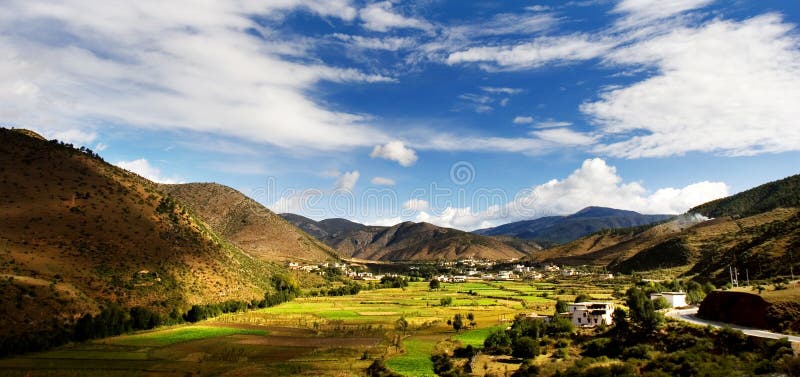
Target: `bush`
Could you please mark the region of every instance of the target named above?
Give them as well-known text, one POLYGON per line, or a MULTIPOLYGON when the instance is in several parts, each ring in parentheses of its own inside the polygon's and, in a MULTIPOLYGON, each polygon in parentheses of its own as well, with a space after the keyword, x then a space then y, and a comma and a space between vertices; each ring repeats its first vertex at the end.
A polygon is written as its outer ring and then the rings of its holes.
POLYGON ((536 357, 540 353, 539 346, 538 342, 530 337, 524 336, 517 339, 512 345, 512 356, 525 359, 532 358, 536 357))
POLYGON ((370 377, 403 377, 398 374, 393 372, 386 367, 383 358, 379 359, 375 359, 371 365, 366 369, 366 375, 370 377))
POLYGON ((512 341, 508 334, 504 331, 500 330, 491 332, 484 341, 484 347, 487 353, 492 354, 507 354, 511 352, 511 345, 512 341))
POLYGON ((658 299, 653 300, 653 305, 655 310, 659 310, 666 309, 670 308, 671 306, 667 300, 663 297, 656 298, 658 299))

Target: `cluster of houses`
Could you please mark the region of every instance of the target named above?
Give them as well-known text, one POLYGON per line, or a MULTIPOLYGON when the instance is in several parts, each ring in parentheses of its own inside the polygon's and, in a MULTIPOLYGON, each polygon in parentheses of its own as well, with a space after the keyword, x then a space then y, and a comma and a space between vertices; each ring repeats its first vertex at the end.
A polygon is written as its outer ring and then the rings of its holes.
MULTIPOLYGON (((581 302, 569 304, 567 312, 558 314, 565 318, 569 318, 574 326, 580 328, 591 328, 602 325, 613 325, 613 314, 615 307, 613 302, 589 301, 591 302, 581 302)), ((669 303, 671 308, 679 308, 687 306, 686 297, 686 293, 682 292, 662 292, 650 294, 651 300, 655 300, 663 297, 669 303)), ((532 313, 527 315, 528 318, 540 318, 549 321, 552 317, 532 313)))
POLYGON ((345 263, 333 262, 327 262, 316 264, 301 264, 297 262, 289 262, 287 267, 291 270, 298 270, 308 272, 315 272, 320 274, 324 274, 326 269, 332 268, 341 270, 342 274, 354 280, 379 281, 386 275, 374 274, 370 272, 354 268, 345 263))

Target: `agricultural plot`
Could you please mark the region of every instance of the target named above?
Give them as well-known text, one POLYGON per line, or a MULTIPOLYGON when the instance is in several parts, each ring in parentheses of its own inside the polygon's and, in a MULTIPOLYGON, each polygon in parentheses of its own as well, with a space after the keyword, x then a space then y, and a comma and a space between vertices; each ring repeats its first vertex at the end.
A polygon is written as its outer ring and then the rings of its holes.
POLYGON ((441 289, 430 291, 426 282, 411 283, 408 287, 363 291, 356 295, 333 297, 304 297, 273 307, 247 312, 226 314, 194 325, 184 325, 70 345, 48 352, 0 360, 0 376, 48 376, 52 375, 121 376, 148 374, 168 376, 199 375, 314 375, 361 376, 374 359, 382 356, 390 369, 407 376, 433 376, 431 353, 443 344, 481 345, 491 331, 506 327, 517 313, 552 313, 556 298, 591 290, 594 297, 611 294, 611 289, 577 284, 573 286, 509 281, 505 282, 476 282, 444 284, 441 289), (458 333, 447 322, 457 314, 465 315, 472 313, 474 325, 458 333), (407 328, 399 327, 397 323, 402 316, 407 322, 407 328))

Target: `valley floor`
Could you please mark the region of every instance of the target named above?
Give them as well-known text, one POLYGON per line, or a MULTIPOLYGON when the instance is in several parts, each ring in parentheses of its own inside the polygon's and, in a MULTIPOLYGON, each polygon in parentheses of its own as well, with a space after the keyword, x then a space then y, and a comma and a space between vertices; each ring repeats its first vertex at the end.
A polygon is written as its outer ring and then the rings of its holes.
MULTIPOLYGON (((431 353, 441 350, 451 350, 459 345, 481 345, 491 329, 506 328, 517 313, 553 313, 556 298, 571 301, 579 291, 598 299, 611 299, 612 285, 602 286, 574 280, 561 283, 493 282, 474 282, 458 284, 444 284, 442 289, 430 291, 427 282, 411 283, 408 287, 365 291, 353 296, 300 298, 274 307, 249 312, 228 314, 193 325, 184 325, 65 346, 51 351, 0 360, 0 376, 179 376, 192 375, 207 376, 310 375, 361 376, 375 358, 384 358, 390 369, 407 376, 433 376, 431 353), (457 333, 447 322, 456 314, 470 315, 474 317, 474 327, 457 333), (397 327, 396 323, 401 316, 409 323, 406 330, 397 327), (452 299, 452 304, 441 304, 452 299)), ((482 363, 489 372, 513 371, 518 365, 500 363, 483 355, 482 363)))

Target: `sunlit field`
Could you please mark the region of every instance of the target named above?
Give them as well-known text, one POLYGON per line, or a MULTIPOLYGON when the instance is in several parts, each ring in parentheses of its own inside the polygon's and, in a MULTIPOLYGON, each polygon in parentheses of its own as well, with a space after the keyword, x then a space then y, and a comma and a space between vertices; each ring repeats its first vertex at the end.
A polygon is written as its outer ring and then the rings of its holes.
POLYGON ((0 376, 53 376, 60 375, 121 376, 146 374, 162 376, 209 375, 235 376, 242 375, 282 375, 359 376, 377 358, 383 358, 390 369, 408 376, 433 376, 431 352, 466 345, 480 346, 491 331, 505 328, 518 313, 552 313, 557 299, 572 300, 578 293, 586 293, 597 299, 609 299, 614 289, 576 280, 558 284, 530 282, 476 282, 445 284, 439 290, 429 290, 427 281, 411 283, 408 287, 363 291, 356 295, 335 297, 303 297, 277 306, 259 310, 228 314, 192 325, 183 325, 64 346, 54 350, 0 361, 0 376), (465 322, 465 328, 458 332, 447 322, 458 313, 475 319, 465 322), (397 324, 401 316, 409 324, 405 329, 397 324))

